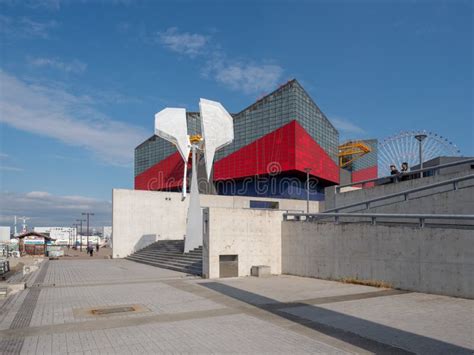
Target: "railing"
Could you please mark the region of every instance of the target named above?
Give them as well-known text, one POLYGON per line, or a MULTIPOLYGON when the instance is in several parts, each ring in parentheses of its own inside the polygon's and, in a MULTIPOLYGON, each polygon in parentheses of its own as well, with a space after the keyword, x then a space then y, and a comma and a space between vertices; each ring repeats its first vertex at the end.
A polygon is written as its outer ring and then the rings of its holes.
POLYGON ((407 201, 410 194, 417 192, 428 190, 446 185, 453 185, 453 190, 457 190, 459 182, 474 179, 474 173, 473 175, 469 175, 446 180, 441 182, 431 184, 407 190, 378 197, 362 201, 356 202, 351 204, 333 208, 326 211, 323 213, 335 212, 339 212, 340 210, 359 206, 364 205, 366 210, 369 208, 371 203, 380 201, 390 199, 395 197, 404 196, 404 201, 407 201))
POLYGON ((0 276, 5 274, 10 271, 10 268, 9 261, 5 260, 0 260, 0 276))
MULTIPOLYGON (((430 171, 437 172, 442 169, 471 163, 474 163, 474 158, 472 159, 467 159, 439 165, 431 167, 427 167, 422 169, 414 170, 402 174, 399 176, 405 177, 410 176, 417 175, 421 173, 430 171)), ((357 185, 363 186, 366 184, 386 181, 391 178, 394 182, 398 182, 396 174, 384 177, 378 178, 374 178, 357 182, 349 183, 351 184, 340 185, 336 187, 336 193, 340 193, 340 190, 345 187, 349 187, 357 185)))
POLYGON ((372 225, 377 225, 377 219, 383 218, 398 219, 414 219, 418 220, 420 229, 425 227, 426 220, 449 220, 454 221, 467 220, 474 221, 474 215, 460 215, 452 214, 454 215, 444 214, 398 214, 376 213, 315 213, 311 214, 297 213, 288 213, 283 216, 285 221, 306 221, 311 222, 329 218, 333 218, 336 224, 340 223, 341 217, 369 218, 372 225))

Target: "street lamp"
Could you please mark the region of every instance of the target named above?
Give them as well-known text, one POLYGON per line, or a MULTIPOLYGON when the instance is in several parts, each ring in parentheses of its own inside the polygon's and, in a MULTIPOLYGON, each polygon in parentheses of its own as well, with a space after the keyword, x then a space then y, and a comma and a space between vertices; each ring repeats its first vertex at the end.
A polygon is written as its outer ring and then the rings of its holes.
POLYGON ((83 219, 76 219, 76 221, 80 222, 79 226, 80 224, 80 250, 82 253, 82 234, 83 236, 82 229, 82 222, 87 221, 83 219))
MULTIPOLYGON (((420 169, 423 169, 423 163, 422 148, 422 144, 423 140, 427 138, 427 135, 425 134, 417 134, 419 135, 415 135, 415 139, 417 139, 419 143, 419 159, 420 169)), ((420 177, 423 177, 423 173, 421 171, 420 177)))
POLYGON ((87 212, 83 212, 82 214, 83 216, 87 216, 87 246, 89 246, 89 217, 94 215, 94 213, 87 212))
POLYGON ((305 168, 306 176, 306 190, 307 204, 306 213, 309 214, 309 193, 309 174, 312 169, 310 168, 305 168))
POLYGON ((74 247, 77 243, 77 231, 79 224, 75 223, 72 224, 73 228, 73 235, 72 242, 73 240, 73 245, 74 247))

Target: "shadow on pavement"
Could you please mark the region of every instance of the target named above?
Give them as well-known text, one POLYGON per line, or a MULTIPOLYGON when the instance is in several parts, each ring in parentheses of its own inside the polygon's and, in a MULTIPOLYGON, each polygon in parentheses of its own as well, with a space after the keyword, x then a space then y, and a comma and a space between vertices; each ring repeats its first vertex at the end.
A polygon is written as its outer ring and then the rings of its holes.
POLYGON ((205 287, 256 307, 301 325, 374 353, 387 353, 408 354, 412 353, 433 354, 473 354, 472 350, 431 338, 380 324, 363 319, 319 307, 310 304, 293 302, 285 303, 224 284, 215 282, 199 283, 205 287), (327 325, 329 321, 338 325, 327 325), (347 328, 352 330, 343 330, 343 326, 347 328))

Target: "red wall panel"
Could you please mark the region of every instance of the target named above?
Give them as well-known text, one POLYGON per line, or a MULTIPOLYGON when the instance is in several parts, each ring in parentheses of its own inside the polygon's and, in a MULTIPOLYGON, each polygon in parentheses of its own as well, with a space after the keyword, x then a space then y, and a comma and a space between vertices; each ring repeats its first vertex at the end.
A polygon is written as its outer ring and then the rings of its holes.
POLYGON ((289 171, 293 171, 297 170, 303 172, 305 168, 312 168, 310 174, 325 180, 336 183, 339 183, 339 168, 327 154, 313 139, 295 119, 289 123, 266 135, 215 163, 214 168, 214 180, 222 180, 289 171))
POLYGON ((296 170, 303 171, 307 168, 311 169, 310 174, 316 177, 339 184, 339 168, 337 165, 319 144, 308 134, 304 128, 295 121, 295 130, 296 140, 295 144, 296 156, 296 170))
POLYGON ((245 146, 237 151, 217 161, 214 166, 214 181, 252 176, 291 170, 295 170, 295 138, 294 121, 289 123, 245 146))
MULTIPOLYGON (((304 172, 306 168, 311 168, 310 175, 335 183, 339 183, 339 168, 321 147, 313 139, 295 119, 289 123, 264 136, 221 159, 214 164, 214 181, 243 178, 250 176, 273 174, 282 172, 297 171, 304 172)), ((158 190, 182 187, 182 181, 184 164, 178 151, 135 177, 135 189, 146 190, 158 190)))
POLYGON ((174 188, 182 186, 183 175, 184 171, 184 162, 179 152, 175 152, 161 161, 135 177, 135 189, 140 190, 158 190, 174 188))
MULTIPOLYGON (((352 182, 357 182, 366 180, 374 178, 377 178, 378 174, 378 166, 375 166, 371 167, 352 172, 352 182)), ((374 183, 369 183, 365 185, 363 186, 365 187, 370 187, 374 186, 374 183)))

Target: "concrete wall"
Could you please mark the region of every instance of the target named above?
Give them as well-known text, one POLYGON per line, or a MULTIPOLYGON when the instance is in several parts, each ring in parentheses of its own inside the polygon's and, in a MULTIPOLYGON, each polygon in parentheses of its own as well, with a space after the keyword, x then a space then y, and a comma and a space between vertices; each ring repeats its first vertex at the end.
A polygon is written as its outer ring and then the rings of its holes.
MULTIPOLYGON (((181 194, 176 192, 163 192, 134 190, 114 189, 112 195, 113 209, 112 213, 113 225, 113 257, 118 258, 125 257, 142 248, 158 240, 169 239, 183 239, 186 229, 186 218, 189 196, 185 201, 181 201, 181 194)), ((306 209, 306 201, 301 200, 279 199, 248 197, 208 195, 201 195, 201 206, 206 207, 221 207, 237 209, 244 209, 249 208, 251 200, 272 201, 279 201, 279 210, 302 211, 306 209)), ((310 201, 310 212, 319 212, 321 203, 316 201, 310 201)))
POLYGON ((208 222, 205 226, 203 253, 203 273, 206 278, 218 278, 220 274, 219 261, 219 255, 238 255, 238 276, 250 276, 251 266, 264 265, 271 266, 271 274, 281 274, 281 224, 283 212, 279 211, 248 209, 208 208, 208 222))
MULTIPOLYGON (((472 207, 474 188, 474 179, 458 183, 461 192, 448 193, 453 190, 452 184, 416 193, 409 196, 414 202, 405 203, 402 196, 377 202, 371 205, 371 212, 390 213, 448 213, 453 214, 460 213, 471 214, 474 210, 472 207), (386 206, 382 209, 374 207, 381 207, 386 206), (395 206, 398 202, 399 206, 395 206)), ((335 207, 339 207, 366 200, 404 191, 453 178, 474 174, 469 170, 447 175, 442 175, 377 186, 370 188, 359 189, 335 194, 335 187, 330 187, 325 189, 326 198, 324 209, 331 209, 335 207)), ((366 210, 363 206, 360 206, 343 210, 340 212, 346 212, 366 210)))
POLYGON ((373 226, 365 224, 343 224, 300 222, 284 221, 282 225, 282 273, 328 279, 356 278, 362 280, 384 281, 398 288, 415 291, 470 298, 474 298, 474 246, 472 230, 457 229, 427 228, 423 229, 399 226, 373 226))
MULTIPOLYGON (((418 192, 409 195, 409 200, 405 201, 403 196, 372 203, 368 210, 362 205, 340 211, 344 212, 381 213, 412 214, 458 214, 462 215, 469 214, 474 214, 474 179, 472 180, 459 183, 459 189, 454 191, 452 186, 445 186, 431 190, 418 192)), ((425 221, 428 223, 463 225, 474 225, 474 220, 450 220, 433 219, 425 221)), ((418 221, 413 219, 391 219, 387 218, 383 219, 379 218, 377 222, 418 223, 418 221)), ((360 218, 344 218, 343 221, 360 221, 360 218)))

